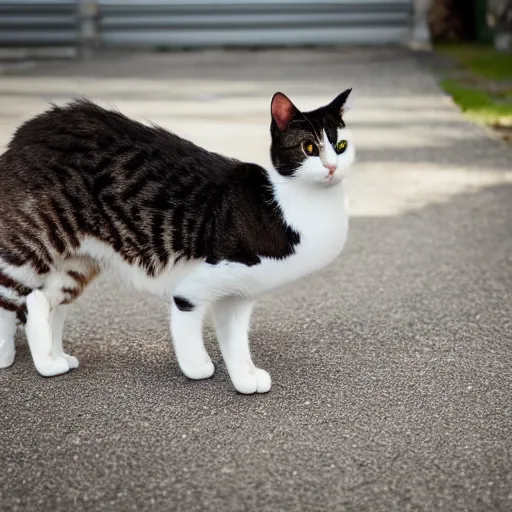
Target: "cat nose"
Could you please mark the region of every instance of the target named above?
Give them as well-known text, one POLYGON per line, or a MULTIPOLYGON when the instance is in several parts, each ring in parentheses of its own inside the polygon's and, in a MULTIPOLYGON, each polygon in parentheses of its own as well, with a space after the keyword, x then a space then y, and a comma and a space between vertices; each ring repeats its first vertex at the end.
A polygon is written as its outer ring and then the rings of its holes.
POLYGON ((330 171, 330 172, 334 172, 336 170, 337 166, 334 164, 324 164, 324 167, 330 171))

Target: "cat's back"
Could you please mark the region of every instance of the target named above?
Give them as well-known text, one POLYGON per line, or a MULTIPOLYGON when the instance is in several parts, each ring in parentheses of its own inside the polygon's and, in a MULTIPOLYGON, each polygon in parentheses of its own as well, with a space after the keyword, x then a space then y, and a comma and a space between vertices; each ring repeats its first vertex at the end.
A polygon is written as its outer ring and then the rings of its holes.
POLYGON ((189 170, 205 171, 201 167, 216 169, 233 168, 232 160, 210 152, 179 136, 158 126, 149 126, 132 119, 116 111, 106 109, 90 101, 82 99, 73 101, 63 107, 55 106, 25 122, 17 129, 8 146, 8 150, 0 159, 0 174, 13 175, 14 166, 17 174, 25 169, 34 177, 34 171, 38 174, 59 172, 59 166, 67 166, 67 171, 76 170, 83 173, 96 172, 99 166, 103 172, 111 167, 119 174, 129 173, 144 164, 151 163, 145 170, 151 174, 159 175, 171 173, 184 162, 189 170))
MULTIPOLYGON (((14 152, 22 150, 35 152, 39 154, 50 153, 54 158, 56 154, 86 154, 92 152, 103 151, 107 152, 122 145, 126 145, 135 143, 144 144, 157 142, 162 139, 163 131, 152 127, 146 126, 139 122, 131 119, 116 111, 105 109, 88 100, 75 100, 64 106, 55 106, 25 122, 16 131, 7 148, 14 152)), ((166 139, 171 138, 171 134, 166 132, 166 139)))

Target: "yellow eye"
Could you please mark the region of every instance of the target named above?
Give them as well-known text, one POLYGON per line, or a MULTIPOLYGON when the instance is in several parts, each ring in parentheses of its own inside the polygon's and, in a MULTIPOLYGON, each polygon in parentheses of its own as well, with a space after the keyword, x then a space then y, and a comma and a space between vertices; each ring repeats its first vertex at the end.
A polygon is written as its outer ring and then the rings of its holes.
POLYGON ((344 152, 346 150, 348 143, 346 140, 341 140, 337 143, 336 148, 336 150, 338 154, 340 154, 344 152))
POLYGON ((303 149, 307 156, 318 156, 319 153, 316 144, 310 141, 307 141, 303 143, 303 149))

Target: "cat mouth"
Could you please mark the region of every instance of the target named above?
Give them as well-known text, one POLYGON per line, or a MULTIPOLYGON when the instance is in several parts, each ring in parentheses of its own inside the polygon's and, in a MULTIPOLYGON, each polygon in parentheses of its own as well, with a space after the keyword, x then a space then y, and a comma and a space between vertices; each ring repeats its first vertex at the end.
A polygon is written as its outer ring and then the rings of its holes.
POLYGON ((342 172, 338 169, 330 171, 329 172, 324 178, 324 183, 328 186, 334 186, 340 183, 344 180, 345 176, 343 172, 342 172))

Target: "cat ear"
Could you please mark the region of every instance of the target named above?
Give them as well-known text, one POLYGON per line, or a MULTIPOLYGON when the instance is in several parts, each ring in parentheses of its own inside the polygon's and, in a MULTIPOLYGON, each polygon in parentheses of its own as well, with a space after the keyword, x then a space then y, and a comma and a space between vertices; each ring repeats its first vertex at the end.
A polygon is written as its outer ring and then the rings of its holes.
POLYGON ((352 100, 353 96, 350 96, 353 88, 349 88, 336 97, 328 106, 329 109, 332 109, 337 111, 341 117, 352 108, 353 102, 352 100))
POLYGON ((287 96, 280 92, 276 92, 272 97, 271 106, 271 115, 277 126, 281 131, 285 130, 290 122, 299 112, 295 106, 287 96))

